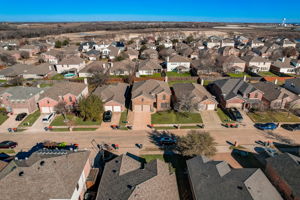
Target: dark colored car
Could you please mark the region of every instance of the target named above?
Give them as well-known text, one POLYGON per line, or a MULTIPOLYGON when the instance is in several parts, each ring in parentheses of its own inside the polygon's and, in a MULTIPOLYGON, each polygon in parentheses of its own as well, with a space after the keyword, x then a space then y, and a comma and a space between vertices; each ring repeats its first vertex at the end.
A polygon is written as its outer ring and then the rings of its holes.
POLYGON ((161 145, 175 145, 176 143, 176 139, 174 139, 170 137, 164 137, 160 138, 160 141, 159 141, 161 145))
POLYGON ((244 119, 243 118, 241 114, 238 110, 239 109, 233 108, 228 108, 230 109, 226 109, 226 112, 231 119, 235 121, 240 122, 244 119))
POLYGON ((27 113, 21 113, 17 115, 15 120, 18 121, 22 121, 27 115, 27 113))
POLYGON ((282 124, 281 127, 287 130, 291 131, 295 131, 300 130, 300 124, 299 123, 297 124, 282 124))
POLYGON ((278 126, 278 124, 272 123, 258 123, 254 125, 255 127, 261 130, 275 130, 278 126))
POLYGON ((112 111, 105 111, 103 115, 103 121, 106 122, 111 122, 112 116, 112 111))
POLYGON ((0 149, 10 149, 15 148, 18 144, 18 143, 11 141, 4 141, 0 143, 0 149))

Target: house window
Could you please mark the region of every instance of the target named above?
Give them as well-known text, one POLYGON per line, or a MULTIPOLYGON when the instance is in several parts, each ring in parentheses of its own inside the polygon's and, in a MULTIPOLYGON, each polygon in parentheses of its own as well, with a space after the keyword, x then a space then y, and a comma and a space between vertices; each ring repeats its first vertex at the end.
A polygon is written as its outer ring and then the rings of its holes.
POLYGON ((163 95, 162 100, 166 100, 166 95, 163 95))
POLYGON ((167 103, 161 103, 161 108, 168 108, 169 106, 169 104, 167 103))
POLYGON ((69 101, 72 102, 72 98, 73 97, 69 96, 69 101))
POLYGON ((255 93, 254 98, 258 98, 258 93, 255 93))

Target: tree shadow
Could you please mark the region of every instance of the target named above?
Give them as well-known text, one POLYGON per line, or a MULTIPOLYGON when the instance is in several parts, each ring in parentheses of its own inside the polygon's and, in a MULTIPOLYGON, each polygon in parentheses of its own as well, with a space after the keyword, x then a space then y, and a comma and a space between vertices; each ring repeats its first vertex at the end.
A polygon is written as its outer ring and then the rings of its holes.
POLYGON ((234 149, 231 153, 231 156, 244 168, 261 168, 262 170, 263 166, 262 163, 256 158, 256 154, 255 154, 251 152, 246 151, 238 149, 234 149))
POLYGON ((36 145, 32 147, 29 151, 25 152, 21 151, 17 153, 15 157, 19 159, 24 159, 28 158, 35 152, 41 149, 43 149, 43 143, 37 143, 36 145))
POLYGON ((300 145, 293 145, 281 143, 275 142, 273 142, 273 144, 280 152, 284 153, 288 153, 292 154, 296 156, 300 156, 300 145))

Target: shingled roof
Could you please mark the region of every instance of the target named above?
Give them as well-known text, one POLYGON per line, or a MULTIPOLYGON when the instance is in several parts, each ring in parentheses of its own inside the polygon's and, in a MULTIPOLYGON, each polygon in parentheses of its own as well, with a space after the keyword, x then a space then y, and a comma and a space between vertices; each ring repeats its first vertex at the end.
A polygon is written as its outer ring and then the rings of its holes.
POLYGON ((281 196, 260 169, 252 168, 233 169, 224 161, 211 161, 204 156, 197 156, 187 161, 187 165, 189 177, 191 184, 192 192, 193 190, 194 199, 209 200, 256 200, 282 200, 281 196))
POLYGON ((151 80, 139 81, 141 82, 136 82, 133 84, 132 93, 132 99, 142 95, 145 96, 149 97, 151 99, 155 99, 156 97, 155 95, 160 93, 162 92, 166 92, 166 93, 171 95, 171 91, 169 87, 168 83, 161 81, 150 79, 151 80))
POLYGON ((125 106, 126 96, 129 86, 129 84, 123 83, 118 83, 116 84, 104 85, 100 87, 96 87, 98 88, 92 93, 100 97, 104 102, 113 101, 117 102, 125 106))
POLYGON ((26 100, 31 98, 36 95, 40 93, 40 94, 44 93, 44 89, 35 87, 30 87, 19 86, 15 87, 10 87, 0 92, 0 96, 1 95, 5 93, 12 95, 8 97, 11 100, 26 100))

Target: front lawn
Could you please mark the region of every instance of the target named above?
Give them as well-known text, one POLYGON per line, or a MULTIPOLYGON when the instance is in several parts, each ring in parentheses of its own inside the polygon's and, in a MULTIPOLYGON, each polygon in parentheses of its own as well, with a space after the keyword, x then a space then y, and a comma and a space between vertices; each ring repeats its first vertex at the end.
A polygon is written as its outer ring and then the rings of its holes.
POLYGON ((15 154, 15 151, 12 149, 0 149, 0 153, 11 154, 15 154))
POLYGON ((152 124, 185 124, 202 123, 202 119, 200 114, 198 113, 192 113, 184 112, 186 113, 181 112, 167 111, 163 112, 158 112, 154 114, 151 115, 151 118, 152 124))
POLYGON ((53 84, 41 83, 40 86, 40 88, 50 87, 54 85, 53 84))
POLYGON ((272 73, 273 72, 266 71, 262 71, 264 72, 260 72, 257 74, 263 77, 279 77, 277 75, 272 73))
POLYGON ((122 111, 121 116, 119 122, 119 127, 122 128, 126 128, 127 130, 126 126, 127 122, 127 117, 128 111, 127 110, 123 112, 122 111))
POLYGON ((168 83, 170 87, 177 83, 197 83, 197 80, 179 80, 177 81, 168 81, 168 83))
POLYGON ((236 77, 240 78, 245 76, 248 77, 252 77, 250 75, 244 72, 240 72, 242 73, 227 73, 228 76, 232 77, 236 77))
MULTIPOLYGON (((102 122, 96 121, 83 121, 83 119, 74 115, 70 114, 68 114, 67 117, 68 120, 72 120, 74 123, 74 125, 100 125, 101 123, 102 122)), ((64 117, 62 115, 58 115, 52 122, 50 125, 51 126, 67 126, 67 125, 64 121, 64 117)))
POLYGON ((33 113, 27 116, 22 122, 19 126, 22 127, 31 127, 35 121, 39 118, 41 114, 39 110, 38 110, 33 113))
POLYGON ((52 77, 50 78, 53 80, 63 80, 64 78, 65 77, 61 74, 57 74, 52 77))
POLYGON ((2 125, 9 117, 7 115, 0 113, 0 125, 2 125))
POLYGON ((192 75, 188 72, 181 73, 175 72, 166 72, 166 75, 169 77, 188 77, 192 75))
POLYGON ((300 122, 300 118, 291 113, 289 116, 288 112, 280 111, 268 111, 264 112, 253 112, 255 113, 249 112, 248 115, 252 121, 258 123, 277 122, 300 122))
POLYGON ((217 111, 217 113, 219 117, 222 122, 222 123, 231 122, 232 121, 230 117, 224 113, 222 109, 218 108, 217 111))
POLYGON ((58 132, 68 132, 69 130, 69 128, 53 128, 49 131, 58 132))

